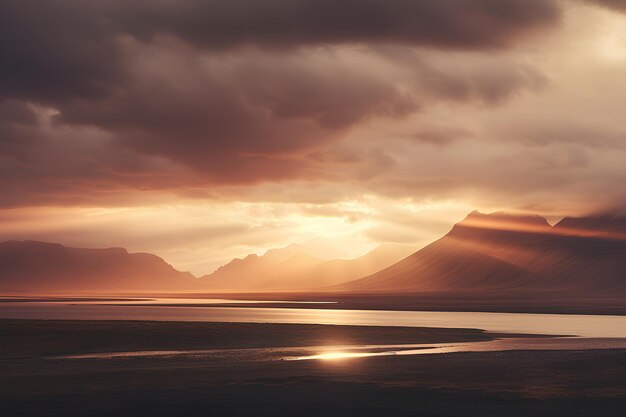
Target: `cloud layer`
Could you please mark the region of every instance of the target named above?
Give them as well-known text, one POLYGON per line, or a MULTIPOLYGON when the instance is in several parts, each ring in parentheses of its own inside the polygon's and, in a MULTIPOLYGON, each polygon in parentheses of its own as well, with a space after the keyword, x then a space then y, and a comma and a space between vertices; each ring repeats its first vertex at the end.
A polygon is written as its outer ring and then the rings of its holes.
MULTIPOLYGON (((41 207, 142 207, 186 201, 303 205, 331 205, 375 197, 414 204, 456 201, 459 207, 535 210, 561 215, 626 202, 623 189, 626 128, 622 114, 626 104, 626 61, 624 1, 614 0, 343 0, 188 0, 90 1, 68 0, 0 1, 0 208, 41 207)), ((379 240, 408 241, 403 225, 384 222, 367 232, 379 240)), ((363 219, 361 212, 338 216, 342 219, 363 219)), ((328 212, 319 206, 311 216, 328 212)))
POLYGON ((1 205, 44 203, 48 200, 91 198, 90 194, 122 188, 171 189, 210 185, 244 184, 291 179, 313 179, 329 175, 314 155, 344 137, 351 127, 373 118, 400 119, 440 102, 501 103, 521 90, 538 88, 544 81, 539 71, 512 61, 505 64, 487 62, 459 70, 425 61, 412 46, 479 51, 505 48, 521 38, 557 25, 560 14, 555 2, 542 0, 373 1, 266 1, 113 1, 95 2, 42 0, 28 3, 9 1, 0 6, 0 91, 2 95, 0 119, 0 153, 6 178, 1 205))

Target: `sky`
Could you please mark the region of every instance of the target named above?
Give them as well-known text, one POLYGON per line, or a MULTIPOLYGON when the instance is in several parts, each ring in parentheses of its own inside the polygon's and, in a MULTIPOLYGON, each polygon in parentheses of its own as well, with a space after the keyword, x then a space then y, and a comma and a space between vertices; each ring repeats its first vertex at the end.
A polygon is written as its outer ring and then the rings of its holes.
POLYGON ((626 205, 626 0, 166 0, 0 0, 0 240, 42 240, 82 247, 122 246, 134 251, 157 253, 178 268, 201 276, 231 259, 296 242, 308 242, 319 257, 356 257, 384 242, 419 247, 441 236, 473 209, 542 214, 553 222, 564 216, 623 209, 626 205))

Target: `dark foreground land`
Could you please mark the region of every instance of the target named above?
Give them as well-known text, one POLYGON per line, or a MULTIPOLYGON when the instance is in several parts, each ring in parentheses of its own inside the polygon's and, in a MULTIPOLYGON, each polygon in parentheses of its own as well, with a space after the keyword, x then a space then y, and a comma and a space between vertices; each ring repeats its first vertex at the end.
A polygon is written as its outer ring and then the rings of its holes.
POLYGON ((486 341, 494 336, 479 330, 262 324, 44 321, 26 320, 0 320, 0 416, 349 416, 590 416, 617 417, 626 415, 626 350, 552 351, 523 351, 375 357, 328 361, 280 361, 280 350, 325 344, 400 344, 473 341, 486 341), (177 350, 207 350, 199 354, 102 358, 58 358, 64 355, 145 350, 177 350))
POLYGON ((485 341, 494 340, 497 336, 478 329, 457 329, 367 326, 341 326, 323 325, 186 322, 140 321, 16 320, 0 319, 0 359, 5 360, 33 357, 39 357, 106 352, 165 350, 235 349, 334 345, 403 344, 485 341))

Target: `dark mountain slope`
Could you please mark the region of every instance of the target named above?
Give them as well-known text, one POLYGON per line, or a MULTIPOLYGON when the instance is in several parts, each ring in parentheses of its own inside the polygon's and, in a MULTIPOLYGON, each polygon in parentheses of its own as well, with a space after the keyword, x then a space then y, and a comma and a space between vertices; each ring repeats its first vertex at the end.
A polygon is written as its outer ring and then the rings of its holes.
POLYGON ((9 241, 0 243, 0 291, 16 291, 39 292, 64 291, 134 290, 143 291, 186 289, 194 288, 196 280, 190 273, 178 271, 155 255, 143 253, 128 253, 124 248, 92 249, 69 248, 59 244, 30 241, 9 241))
POLYGON ((594 218, 566 219, 552 228, 544 218, 537 216, 515 216, 501 213, 487 214, 472 212, 466 219, 459 223, 444 237, 389 268, 367 277, 333 288, 334 290, 356 292, 463 292, 525 290, 536 291, 553 291, 581 296, 590 291, 610 292, 614 291, 626 293, 626 239, 620 234, 624 223, 623 218, 594 218))

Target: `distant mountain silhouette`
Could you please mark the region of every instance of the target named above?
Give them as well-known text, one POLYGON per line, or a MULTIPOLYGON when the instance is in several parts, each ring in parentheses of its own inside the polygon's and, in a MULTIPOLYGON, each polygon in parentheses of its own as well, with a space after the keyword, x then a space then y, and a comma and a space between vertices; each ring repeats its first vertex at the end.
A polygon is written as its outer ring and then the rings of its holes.
POLYGON ((583 295, 589 292, 626 292, 626 220, 620 217, 606 216, 575 218, 566 218, 553 227, 541 216, 518 216, 501 213, 486 214, 472 212, 446 235, 400 262, 372 275, 331 289, 340 291, 388 293, 411 292, 472 292, 529 290, 534 291, 555 291, 562 294, 583 295))
POLYGON ((613 216, 609 215, 602 215, 604 216, 584 217, 577 218, 573 217, 567 217, 560 221, 555 227, 562 229, 568 229, 574 234, 582 232, 585 235, 595 235, 607 237, 611 237, 624 239, 626 236, 626 217, 613 216))
POLYGON ((308 250, 303 246, 294 244, 283 248, 270 250, 264 256, 250 255, 242 259, 236 259, 221 267, 213 273, 200 278, 202 287, 212 291, 284 291, 291 290, 296 291, 309 290, 344 283, 380 270, 396 262, 410 253, 407 249, 393 245, 383 245, 359 258, 350 260, 324 260, 316 258, 307 254, 308 250))
POLYGON ((269 251, 262 256, 253 255, 231 261, 211 274, 197 279, 187 272, 180 272, 155 255, 143 253, 129 253, 123 248, 95 249, 69 248, 59 244, 30 241, 11 241, 0 243, 0 293, 16 292, 141 291, 147 292, 191 290, 213 292, 315 291, 388 294, 431 293, 503 294, 507 292, 531 291, 581 297, 593 293, 626 294, 626 218, 608 215, 563 219, 553 227, 541 216, 519 216, 502 213, 484 214, 475 211, 471 213, 445 236, 409 256, 404 247, 384 245, 359 258, 350 260, 324 260, 311 256, 303 246, 295 245, 269 251))
POLYGON ((135 290, 140 291, 179 290, 193 288, 197 280, 190 273, 178 271, 157 256, 145 253, 128 253, 124 248, 92 249, 82 249, 66 247, 60 244, 31 241, 9 241, 0 243, 0 292, 16 291, 39 292, 135 290))

